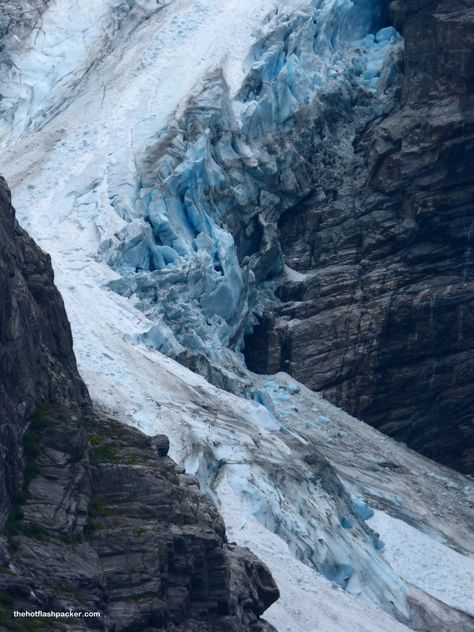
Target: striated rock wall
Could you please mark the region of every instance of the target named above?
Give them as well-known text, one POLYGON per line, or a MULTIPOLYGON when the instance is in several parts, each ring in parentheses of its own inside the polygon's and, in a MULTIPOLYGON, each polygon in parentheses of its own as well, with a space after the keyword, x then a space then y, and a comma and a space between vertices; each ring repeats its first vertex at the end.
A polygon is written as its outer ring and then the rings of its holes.
POLYGON ((4 524, 11 499, 15 497, 22 484, 22 448, 24 434, 34 412, 42 402, 61 401, 75 416, 91 410, 86 389, 78 375, 72 347, 72 338, 61 297, 54 285, 50 258, 40 250, 16 222, 10 202, 10 194, 3 179, 0 182, 0 285, 1 289, 0 300, 0 426, 1 466, 0 522, 4 524))
MULTIPOLYGON (((278 598, 278 590, 268 570, 251 552, 226 542, 225 527, 214 505, 202 495, 195 479, 187 475, 167 456, 169 443, 165 436, 147 437, 112 420, 95 417, 86 389, 77 372, 70 330, 61 297, 55 287, 49 259, 16 223, 8 191, 2 179, 0 203, 0 356, 0 447, 1 453, 0 628, 21 631, 24 620, 12 618, 13 610, 99 611, 101 618, 61 620, 61 630, 171 630, 175 632, 245 630, 268 632, 274 628, 259 618, 265 609, 278 598)), ((55 630, 56 621, 35 619, 35 630, 55 630)))
POLYGON ((474 2, 402 0, 390 4, 394 25, 404 36, 404 56, 391 65, 403 82, 383 113, 361 118, 356 98, 350 114, 335 106, 327 109, 320 126, 326 139, 324 149, 318 149, 313 191, 280 217, 280 243, 289 269, 278 291, 281 304, 265 313, 257 330, 245 340, 248 366, 260 372, 285 370, 315 390, 321 391, 334 403, 433 458, 466 472, 473 472, 473 422, 471 401, 474 393, 474 330, 469 316, 474 300, 473 234, 474 80, 474 2))

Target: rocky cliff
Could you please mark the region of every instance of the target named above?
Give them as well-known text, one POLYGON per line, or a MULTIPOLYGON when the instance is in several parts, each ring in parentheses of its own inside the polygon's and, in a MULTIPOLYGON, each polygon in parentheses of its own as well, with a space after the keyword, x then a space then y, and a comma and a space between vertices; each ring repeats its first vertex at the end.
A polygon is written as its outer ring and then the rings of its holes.
POLYGON ((86 389, 77 372, 69 326, 60 294, 55 288, 50 260, 17 224, 4 180, 0 184, 0 447, 1 451, 0 630, 102 630, 245 631, 273 630, 259 615, 278 598, 278 590, 268 570, 249 550, 227 543, 224 525, 214 506, 201 493, 194 477, 187 476, 168 456, 169 441, 163 436, 147 437, 110 419, 96 417, 86 389), (52 619, 13 619, 13 610, 101 612, 100 618, 52 619))
POLYGON ((474 329, 469 315, 474 302, 473 224, 474 90, 474 3, 445 0, 400 0, 391 3, 392 22, 404 39, 403 51, 395 56, 384 72, 392 74, 392 84, 397 86, 382 110, 367 108, 367 96, 353 93, 351 110, 332 98, 316 123, 311 121, 305 132, 305 143, 313 148, 312 186, 308 194, 281 215, 279 241, 288 268, 278 289, 279 305, 265 311, 258 327, 246 340, 247 366, 264 374, 285 370, 338 405, 430 457, 466 472, 473 472, 474 329))

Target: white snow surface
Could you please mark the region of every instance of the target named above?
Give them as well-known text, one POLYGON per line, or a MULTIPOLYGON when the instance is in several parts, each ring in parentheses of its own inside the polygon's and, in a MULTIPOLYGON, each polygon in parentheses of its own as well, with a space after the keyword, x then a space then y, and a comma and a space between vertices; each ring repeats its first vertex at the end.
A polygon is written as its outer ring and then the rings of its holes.
POLYGON ((275 534, 261 528, 260 524, 246 512, 241 498, 234 492, 228 478, 224 476, 218 486, 219 497, 224 500, 221 511, 228 527, 228 537, 250 548, 271 567, 275 579, 284 596, 266 612, 265 617, 281 632, 379 632, 383 631, 400 632, 410 630, 406 626, 394 620, 381 611, 366 604, 343 590, 336 584, 329 581, 292 556, 285 542, 275 534))
POLYGON ((468 559, 445 544, 437 541, 402 521, 392 517, 380 511, 376 511, 374 516, 369 521, 370 526, 380 533, 385 544, 384 555, 391 565, 406 581, 442 602, 454 608, 474 615, 474 558, 468 559))
MULTIPOLYGON (((136 344, 137 337, 154 325, 131 301, 111 291, 105 284, 120 277, 96 253, 101 242, 125 226, 112 205, 110 192, 128 191, 135 158, 179 113, 210 70, 221 67, 234 94, 245 75, 244 62, 257 36, 271 27, 270 13, 299 11, 314 5, 310 0, 172 0, 165 4, 142 0, 131 10, 129 4, 115 0, 52 0, 34 32, 11 52, 15 65, 0 79, 12 106, 3 113, 0 167, 11 188, 19 220, 50 255, 71 322, 79 367, 98 409, 146 432, 169 434, 172 457, 199 476, 203 489, 216 501, 224 517, 230 539, 250 547, 270 566, 283 596, 264 616, 281 632, 395 632, 410 629, 410 585, 454 608, 472 614, 473 534, 471 526, 474 489, 470 480, 427 460, 349 416, 283 374, 252 377, 266 405, 228 394, 155 350, 136 344), (340 527, 342 505, 320 486, 304 457, 315 452, 327 458, 344 489, 378 510, 367 525, 380 533, 386 549, 377 551, 360 518, 353 528, 340 527), (346 591, 319 574, 312 558, 314 548, 331 564, 340 562, 346 591)), ((286 270, 297 281, 298 273, 286 270)))

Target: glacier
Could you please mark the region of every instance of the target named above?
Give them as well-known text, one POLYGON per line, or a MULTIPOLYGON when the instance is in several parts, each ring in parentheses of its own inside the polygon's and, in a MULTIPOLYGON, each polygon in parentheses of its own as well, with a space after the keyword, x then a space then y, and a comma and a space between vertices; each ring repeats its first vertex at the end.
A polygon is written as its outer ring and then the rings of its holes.
MULTIPOLYGON (((212 361, 230 357, 226 350, 241 351, 244 336, 255 325, 261 302, 271 297, 271 278, 283 272, 283 262, 272 228, 278 216, 308 192, 310 163, 301 149, 286 143, 285 152, 276 150, 305 108, 317 106, 321 95, 349 103, 351 93, 360 85, 375 94, 384 63, 401 38, 391 26, 369 33, 382 19, 382 8, 369 2, 296 2, 297 12, 274 8, 256 42, 241 60, 244 75, 239 89, 229 51, 222 50, 223 67, 214 68, 203 40, 202 85, 177 108, 174 75, 184 62, 174 60, 168 76, 160 67, 159 89, 143 85, 175 35, 186 39, 218 6, 197 2, 183 22, 174 3, 110 3, 82 4, 78 15, 68 3, 54 3, 44 15, 41 31, 33 31, 34 47, 20 63, 13 52, 5 78, 11 92, 2 107, 6 138, 38 129, 56 117, 70 95, 86 88, 93 68, 101 80, 99 111, 113 112, 101 133, 86 128, 75 137, 74 150, 64 139, 56 144, 70 152, 97 151, 95 164, 103 164, 100 148, 114 137, 114 155, 106 157, 105 173, 68 191, 67 204, 76 212, 103 216, 104 202, 114 214, 112 230, 101 231, 97 253, 120 273, 120 280, 111 284, 112 289, 134 298, 139 308, 157 324, 137 340, 188 362, 196 354, 212 361), (112 71, 113 51, 135 30, 143 36, 150 15, 162 20, 158 38, 146 51, 142 44, 133 54, 136 62, 125 67, 136 80, 118 106, 110 79, 127 62, 124 58, 112 71), (128 118, 131 107, 137 108, 138 117, 128 118), (107 38, 106 51, 101 49, 103 32, 107 38), (158 117, 167 107, 169 120, 158 117)), ((383 102, 387 81, 373 100, 383 102)), ((57 127, 59 137, 66 128, 57 127)))
POLYGON ((247 370, 242 353, 245 335, 252 331, 266 302, 275 300, 275 281, 281 274, 297 274, 286 267, 275 231, 280 215, 308 194, 317 156, 330 132, 322 123, 326 112, 350 113, 357 94, 357 115, 369 122, 383 112, 398 85, 397 66, 404 41, 388 21, 388 2, 365 0, 171 0, 167 2, 103 0, 31 0, 23 3, 31 22, 20 21, 2 54, 0 73, 1 168, 10 183, 20 220, 51 257, 73 328, 78 365, 99 408, 149 433, 164 432, 171 437, 171 455, 196 477, 224 515, 230 538, 253 549, 271 568, 283 594, 266 617, 282 632, 415 630, 428 611, 466 631, 473 608, 469 586, 474 582, 473 536, 468 527, 474 492, 469 480, 421 457, 337 409, 286 375, 256 376, 247 370), (436 542, 429 554, 440 575, 427 577, 421 570, 429 541, 436 542), (464 578, 464 589, 452 571, 454 563, 464 578), (407 546, 396 534, 406 533, 407 546))
MULTIPOLYGON (((363 85, 370 94, 375 92, 385 62, 402 38, 391 26, 366 36, 373 22, 381 19, 367 4, 321 3, 310 4, 310 10, 293 16, 276 14, 267 26, 269 33, 255 43, 245 63, 248 72, 234 100, 224 72, 217 70, 206 77, 201 90, 186 103, 183 115, 135 156, 138 174, 133 197, 120 201, 115 198, 112 205, 128 224, 99 249, 109 263, 122 274, 120 281, 111 285, 112 289, 138 298, 140 307, 169 334, 173 331, 173 356, 179 359, 183 348, 217 363, 228 348, 240 352, 244 335, 252 330, 262 302, 271 298, 271 279, 283 273, 284 265, 273 228, 280 214, 309 192, 308 159, 300 149, 288 145, 283 153, 278 146, 297 124, 294 118, 311 103, 313 109, 322 93, 327 98, 329 81, 334 81, 335 98, 349 103, 351 91, 363 85), (189 315, 182 319, 177 303, 182 302, 189 315), (195 307, 190 318, 189 305, 195 307)), ((162 349, 162 338, 154 332, 141 340, 162 349)), ((383 92, 390 89, 389 82, 385 82, 376 101, 383 102, 383 92)))

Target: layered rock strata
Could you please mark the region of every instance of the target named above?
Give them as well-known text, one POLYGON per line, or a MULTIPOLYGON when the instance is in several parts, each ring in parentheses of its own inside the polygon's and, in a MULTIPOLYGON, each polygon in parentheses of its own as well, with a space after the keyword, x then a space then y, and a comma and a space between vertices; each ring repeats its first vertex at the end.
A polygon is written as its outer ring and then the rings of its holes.
POLYGON ((246 356, 249 368, 269 374, 283 369, 346 410, 432 458, 468 473, 474 470, 473 454, 474 332, 469 316, 474 300, 474 272, 472 250, 474 215, 473 197, 474 117, 473 32, 474 2, 398 0, 390 5, 394 24, 404 37, 404 57, 391 67, 403 81, 383 113, 361 118, 357 98, 349 114, 333 102, 318 123, 326 142, 319 148, 311 126, 308 134, 317 154, 311 193, 282 214, 279 223, 279 240, 288 269, 278 289, 279 306, 266 311, 254 333, 246 338, 246 356))

